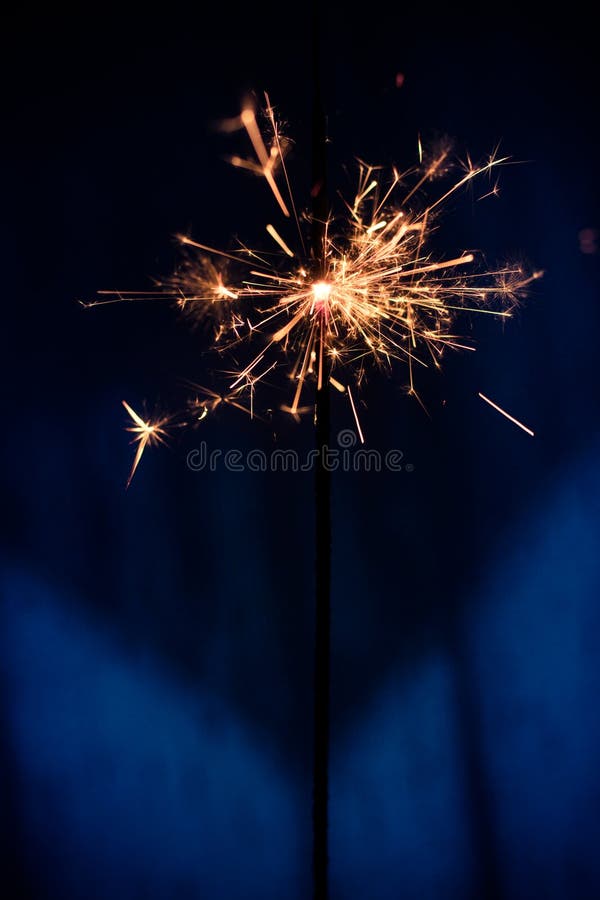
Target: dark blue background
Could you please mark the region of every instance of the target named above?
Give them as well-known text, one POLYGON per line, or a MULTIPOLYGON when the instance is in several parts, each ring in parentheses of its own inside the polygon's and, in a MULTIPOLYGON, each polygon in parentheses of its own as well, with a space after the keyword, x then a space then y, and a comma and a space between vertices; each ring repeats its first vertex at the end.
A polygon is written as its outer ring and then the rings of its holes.
MULTIPOLYGON (((169 408, 181 394, 181 378, 203 379, 201 344, 167 307, 114 306, 85 312, 76 302, 103 288, 137 288, 173 267, 172 234, 191 228, 196 238, 226 247, 232 234, 255 242, 273 208, 263 184, 228 168, 221 159, 233 147, 208 126, 237 110, 246 89, 269 89, 296 142, 290 161, 301 196, 307 193, 310 131, 310 32, 303 6, 163 7, 159 13, 123 4, 71 12, 24 10, 4 34, 3 299, 4 414, 1 692, 0 696, 3 877, 12 898, 305 898, 310 896, 310 809, 313 531, 311 475, 189 472, 184 459, 201 434, 178 437, 170 449, 147 454, 129 492, 123 490, 131 457, 120 400, 169 408)), ((580 252, 580 229, 598 227, 597 41, 582 6, 564 17, 523 7, 448 12, 371 4, 359 15, 346 5, 324 11, 331 171, 359 156, 377 162, 411 164, 417 138, 449 133, 476 158, 497 144, 523 162, 502 172, 500 201, 458 203, 438 239, 446 251, 481 246, 491 261, 521 255, 547 273, 517 318, 503 330, 492 321, 474 323, 480 352, 449 357, 443 374, 421 382, 431 419, 392 382, 369 379, 362 416, 371 447, 402 449, 413 473, 337 474, 334 480, 333 699, 331 874, 333 898, 591 898, 600 895, 600 766, 599 449, 597 356, 599 256, 580 252), (533 441, 490 410, 476 396, 482 389, 536 428, 533 441)), ((272 448, 274 429, 223 413, 201 433, 213 448, 272 448)), ((311 446, 311 426, 278 423, 277 446, 311 446)), ((352 424, 343 403, 335 410, 335 430, 352 424)))

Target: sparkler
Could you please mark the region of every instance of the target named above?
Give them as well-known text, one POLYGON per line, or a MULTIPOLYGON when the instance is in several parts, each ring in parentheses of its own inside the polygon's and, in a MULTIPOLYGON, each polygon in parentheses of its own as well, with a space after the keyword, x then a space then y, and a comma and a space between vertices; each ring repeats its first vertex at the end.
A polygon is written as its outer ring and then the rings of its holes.
MULTIPOLYGON (((246 130, 256 159, 231 158, 234 165, 264 177, 284 218, 283 226, 265 225, 271 248, 252 249, 241 242, 230 252, 201 243, 184 234, 177 237, 184 253, 179 269, 148 292, 103 291, 96 302, 172 300, 192 324, 210 332, 209 344, 219 355, 234 354, 237 360, 260 342, 258 350, 232 369, 223 393, 235 398, 234 406, 254 417, 258 388, 265 386, 267 373, 284 370, 292 384, 290 399, 278 406, 296 419, 314 408, 314 391, 330 384, 346 396, 361 440, 364 434, 354 401, 369 364, 390 375, 397 365, 405 366, 407 392, 425 406, 417 387, 417 369, 440 366, 446 349, 474 350, 455 328, 459 314, 491 315, 501 320, 510 318, 517 303, 540 272, 527 273, 517 264, 482 270, 475 251, 465 251, 446 259, 435 257, 429 245, 445 204, 460 191, 492 174, 509 159, 494 153, 482 163, 453 161, 449 145, 443 145, 427 158, 419 142, 419 162, 406 171, 385 170, 357 161, 357 184, 352 198, 342 198, 342 214, 325 213, 320 225, 321 251, 306 252, 305 228, 315 227, 316 214, 298 213, 285 160, 285 142, 269 97, 265 94, 265 115, 271 138, 266 140, 253 105, 246 105, 237 119, 229 121, 227 130, 246 130), (454 164, 459 175, 425 204, 421 199, 425 187, 442 183, 454 164)), ((135 472, 146 447, 162 441, 168 429, 166 419, 145 423, 151 430, 147 439, 139 441, 133 468, 135 472)), ((196 420, 187 408, 169 419, 182 425, 196 420)), ((217 407, 207 395, 199 404, 207 415, 217 407)), ((497 182, 478 199, 498 194, 497 182)))
MULTIPOLYGON (((285 159, 288 144, 267 93, 262 127, 254 104, 246 103, 239 116, 225 123, 224 131, 246 131, 254 156, 231 156, 231 164, 265 179, 283 220, 278 226, 266 221, 267 249, 253 249, 241 242, 229 252, 179 235, 183 258, 176 272, 147 292, 104 291, 96 302, 172 300, 193 325, 202 329, 211 350, 232 360, 222 393, 197 384, 184 410, 169 417, 144 420, 124 401, 137 447, 128 486, 147 447, 164 442, 171 426, 198 424, 224 404, 255 417, 258 392, 268 389, 271 373, 283 371, 292 383, 290 397, 278 407, 296 419, 314 411, 318 451, 329 442, 330 385, 347 398, 361 443, 365 440, 355 400, 369 366, 388 374, 403 366, 407 393, 426 408, 417 387, 419 368, 439 367, 447 349, 474 350, 456 328, 460 314, 482 314, 507 319, 540 272, 526 273, 521 266, 505 265, 488 270, 480 265, 478 253, 469 249, 446 258, 435 256, 431 244, 445 205, 461 191, 489 177, 494 183, 485 186, 477 200, 498 196, 497 169, 509 160, 494 153, 481 163, 454 160, 450 145, 442 144, 427 156, 419 138, 417 163, 405 171, 385 170, 357 160, 356 189, 335 214, 328 208, 325 188, 324 121, 317 98, 315 106, 312 212, 298 212, 285 159), (422 199, 431 186, 438 188, 431 199, 422 199)), ((316 576, 315 741, 313 814, 315 898, 327 898, 327 852, 330 618, 330 525, 329 476, 319 455, 316 465, 316 576)), ((534 432, 480 392, 482 400, 531 436, 534 432)))

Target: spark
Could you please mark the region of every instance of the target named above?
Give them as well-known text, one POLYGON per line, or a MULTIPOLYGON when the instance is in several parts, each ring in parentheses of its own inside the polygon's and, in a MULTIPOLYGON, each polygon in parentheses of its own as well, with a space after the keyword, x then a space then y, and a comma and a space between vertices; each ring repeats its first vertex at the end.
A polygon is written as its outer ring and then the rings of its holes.
POLYGON ((288 256, 293 258, 294 254, 287 244, 274 227, 273 225, 267 223, 266 229, 269 234, 288 256))
POLYGON ((357 428, 360 440, 363 445, 365 442, 364 436, 361 428, 356 409, 354 401, 350 388, 348 388, 349 397, 357 428))
POLYGON ((529 435, 533 437, 535 433, 529 428, 497 404, 482 393, 478 391, 478 396, 498 412, 529 435))
POLYGON ((137 447, 132 467, 127 482, 127 488, 129 487, 145 450, 147 446, 153 446, 160 443, 164 444, 167 432, 164 426, 168 420, 167 418, 158 419, 154 421, 144 421, 127 402, 123 400, 122 404, 132 420, 134 424, 125 429, 136 436, 132 439, 132 443, 137 443, 137 447))
POLYGON ((249 136, 260 165, 263 174, 284 216, 289 218, 290 214, 274 178, 273 171, 275 161, 281 157, 281 151, 276 144, 272 145, 270 153, 268 152, 256 120, 255 110, 247 105, 241 112, 241 121, 249 136))

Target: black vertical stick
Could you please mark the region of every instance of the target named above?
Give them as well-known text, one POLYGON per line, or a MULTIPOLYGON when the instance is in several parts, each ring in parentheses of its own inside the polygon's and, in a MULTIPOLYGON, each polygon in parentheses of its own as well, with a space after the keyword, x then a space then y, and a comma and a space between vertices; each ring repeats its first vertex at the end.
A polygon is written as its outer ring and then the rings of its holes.
MULTIPOLYGON (((315 625, 313 802, 313 880, 315 900, 326 900, 328 893, 328 793, 330 694, 330 644, 331 520, 330 473, 327 468, 326 451, 329 444, 330 426, 329 367, 321 332, 316 349, 319 382, 316 395, 316 449, 318 453, 315 478, 316 592, 315 625)), ((328 213, 326 177, 326 127, 321 88, 320 38, 322 26, 322 11, 317 0, 313 0, 313 78, 312 231, 311 239, 316 275, 325 277, 325 232, 328 213)))

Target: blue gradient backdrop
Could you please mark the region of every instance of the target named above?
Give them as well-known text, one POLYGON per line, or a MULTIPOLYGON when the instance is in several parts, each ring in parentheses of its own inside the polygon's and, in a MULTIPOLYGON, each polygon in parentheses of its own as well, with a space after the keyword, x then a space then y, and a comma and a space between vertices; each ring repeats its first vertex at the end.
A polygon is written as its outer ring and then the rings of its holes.
MULTIPOLYGON (((311 474, 189 472, 184 456, 203 437, 212 448, 311 447, 311 423, 262 425, 224 414, 145 459, 128 493, 123 488, 131 458, 120 402, 175 404, 182 379, 207 380, 198 342, 166 307, 115 306, 85 311, 76 303, 102 288, 141 288, 174 265, 173 233, 190 229, 199 239, 226 246, 232 233, 256 243, 274 212, 263 185, 222 163, 232 146, 209 125, 237 110, 245 90, 267 88, 296 140, 289 160, 302 196, 309 185, 310 39, 305 7, 140 10, 123 6, 13 13, 5 35, 3 182, 4 407, 0 696, 3 878, 10 898, 301 900, 310 896, 310 825, 313 524, 311 474)), ((362 417, 371 447, 401 449, 413 473, 337 473, 334 479, 333 680, 330 892, 335 900, 591 899, 600 896, 600 712, 600 492, 597 352, 599 255, 581 252, 580 230, 598 227, 597 49, 582 7, 568 19, 524 8, 442 16, 392 5, 356 12, 329 4, 324 10, 332 186, 346 187, 341 167, 356 155, 376 162, 410 164, 417 141, 448 133, 477 157, 497 144, 524 164, 502 171, 500 200, 457 202, 435 240, 446 252, 481 246, 489 261, 520 256, 547 273, 517 317, 503 329, 489 321, 474 323, 480 352, 450 357, 442 377, 424 373, 422 386, 431 419, 393 383, 368 378, 362 417), (536 428, 533 441, 482 404, 476 391, 491 395, 536 428)), ((342 403, 335 410, 334 433, 352 423, 342 403)))

